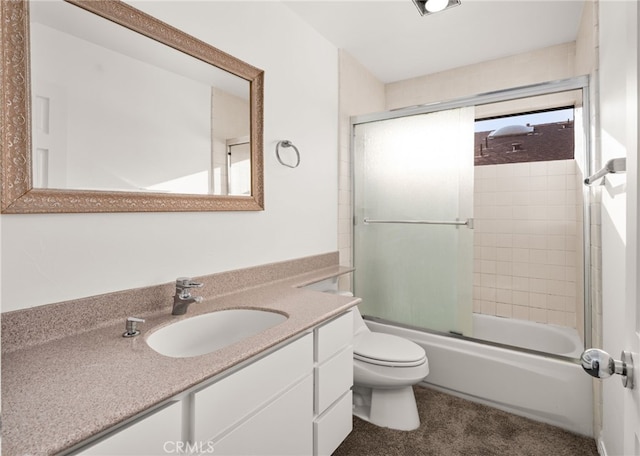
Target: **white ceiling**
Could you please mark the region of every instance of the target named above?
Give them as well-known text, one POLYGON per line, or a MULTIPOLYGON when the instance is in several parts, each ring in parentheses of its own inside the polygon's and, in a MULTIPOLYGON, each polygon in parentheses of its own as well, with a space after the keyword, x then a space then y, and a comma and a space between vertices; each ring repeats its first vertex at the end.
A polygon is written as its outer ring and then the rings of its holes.
POLYGON ((294 0, 284 1, 286 5, 337 47, 346 50, 382 82, 387 83, 525 52, 576 40, 585 0, 462 0, 460 6, 435 14, 422 17, 411 0, 372 0, 314 1, 294 0))

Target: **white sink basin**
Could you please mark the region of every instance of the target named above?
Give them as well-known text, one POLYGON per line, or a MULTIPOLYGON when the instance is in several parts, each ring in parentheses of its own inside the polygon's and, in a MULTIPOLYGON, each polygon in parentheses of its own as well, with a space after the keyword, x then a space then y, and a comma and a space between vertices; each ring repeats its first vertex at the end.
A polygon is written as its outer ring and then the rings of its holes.
POLYGON ((206 354, 225 347, 241 340, 259 333, 286 320, 286 316, 278 313, 251 309, 230 309, 205 314, 185 319, 162 328, 152 333, 147 339, 148 345, 157 352, 163 355, 171 357, 191 357, 206 354))

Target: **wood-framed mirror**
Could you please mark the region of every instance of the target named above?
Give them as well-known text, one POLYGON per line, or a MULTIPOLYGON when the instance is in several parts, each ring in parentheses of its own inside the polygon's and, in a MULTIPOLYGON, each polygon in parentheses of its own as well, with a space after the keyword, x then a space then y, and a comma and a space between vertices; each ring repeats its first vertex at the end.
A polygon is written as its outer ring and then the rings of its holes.
MULTIPOLYGON (((27 0, 9 0, 0 2, 2 65, 0 76, 2 102, 0 167, 2 186, 1 213, 176 212, 199 211, 255 211, 264 209, 263 166, 263 71, 244 62, 119 0, 62 0, 43 4, 60 3, 85 16, 80 20, 67 20, 67 24, 85 24, 84 28, 100 28, 84 22, 97 20, 171 52, 181 61, 175 65, 185 69, 194 64, 206 73, 211 69, 246 83, 245 96, 234 94, 224 86, 201 81, 196 93, 205 93, 204 99, 186 102, 182 90, 164 82, 167 91, 141 100, 137 98, 151 84, 142 82, 142 88, 133 88, 133 71, 128 66, 122 79, 129 81, 125 88, 85 88, 95 98, 88 101, 67 93, 69 89, 58 90, 59 84, 42 83, 36 72, 43 72, 39 63, 31 61, 31 54, 52 55, 49 51, 37 50, 30 17, 38 13, 27 0), (251 174, 244 177, 250 190, 234 195, 227 184, 225 151, 216 164, 216 142, 226 151, 226 138, 249 136, 249 161, 244 168, 251 174), (61 166, 59 155, 49 155, 49 138, 42 139, 37 129, 44 125, 48 128, 61 120, 65 134, 51 142, 62 146, 66 161, 61 166), (222 107, 230 99, 246 99, 246 118, 239 121, 247 131, 222 125, 238 115, 225 112, 222 107), (117 113, 105 114, 113 108, 101 106, 97 126, 84 124, 89 104, 94 107, 126 90, 131 92, 117 101, 117 113), (48 96, 42 97, 33 91, 36 86, 50 87, 55 101, 56 91, 63 93, 62 102, 50 103, 65 108, 50 118, 48 96), (202 105, 199 115, 182 111, 167 101, 176 92, 185 105, 202 105), (165 175, 149 177, 149 169, 178 169, 183 164, 196 166, 195 161, 200 163, 196 169, 181 169, 178 177, 165 175), (148 112, 162 112, 163 124, 147 124, 147 118, 136 112, 137 106, 144 106, 148 112), (148 150, 143 150, 132 130, 141 130, 145 139, 153 139, 148 150), (86 153, 103 148, 109 161, 96 165, 98 159, 86 153), (197 143, 207 157, 193 158, 192 145, 197 143), (113 172, 115 162, 125 163, 126 176, 113 172), (172 162, 159 164, 160 156, 169 155, 164 149, 173 151, 172 162), (171 129, 179 122, 186 137, 177 137, 171 129), (66 136, 71 126, 82 133, 76 136, 66 136), (96 169, 108 170, 109 180, 98 175, 96 169), (74 112, 71 105, 86 106, 74 112), (162 100, 160 107, 148 100, 162 100), (112 184, 115 180, 123 183, 121 188, 112 184), (182 185, 188 179, 197 185, 182 185), (64 169, 60 175, 54 174, 55 169, 64 169), (83 156, 76 161, 70 156, 83 156), (171 187, 174 181, 182 184, 171 187), (130 105, 121 105, 129 99, 130 105)), ((65 70, 66 78, 80 74, 77 81, 65 81, 75 88, 85 81, 100 79, 88 76, 65 60, 66 54, 83 54, 76 50, 54 52, 57 67, 65 70)), ((115 80, 112 63, 88 62, 87 58, 81 63, 102 75, 100 82, 115 80)), ((40 41, 56 41, 48 30, 40 41)), ((173 75, 175 68, 163 68, 174 78, 184 78, 173 75)), ((125 39, 128 48, 135 48, 130 37, 125 39)), ((155 75, 146 81, 158 81, 163 78, 155 75)), ((152 56, 155 52, 143 50, 144 56, 152 56)), ((156 57, 157 62, 167 62, 166 57, 156 57)), ((93 49, 83 55, 100 54, 93 49)), ((55 15, 47 12, 39 16, 51 17, 55 15)), ((46 68, 45 74, 54 73, 46 68)))

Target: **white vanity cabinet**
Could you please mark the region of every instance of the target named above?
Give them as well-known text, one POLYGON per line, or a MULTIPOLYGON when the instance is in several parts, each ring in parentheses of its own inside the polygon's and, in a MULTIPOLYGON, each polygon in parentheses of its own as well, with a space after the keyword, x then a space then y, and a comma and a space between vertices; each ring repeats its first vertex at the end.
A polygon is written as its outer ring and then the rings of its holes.
POLYGON ((175 452, 180 448, 184 448, 182 440, 182 403, 177 401, 151 414, 91 446, 75 454, 86 456, 125 456, 160 455, 175 452))
POLYGON ((77 454, 88 455, 154 455, 167 454, 264 455, 281 456, 330 455, 352 430, 351 390, 353 375, 353 313, 349 311, 315 328, 304 335, 241 367, 193 392, 184 394, 172 404, 148 416, 77 454))

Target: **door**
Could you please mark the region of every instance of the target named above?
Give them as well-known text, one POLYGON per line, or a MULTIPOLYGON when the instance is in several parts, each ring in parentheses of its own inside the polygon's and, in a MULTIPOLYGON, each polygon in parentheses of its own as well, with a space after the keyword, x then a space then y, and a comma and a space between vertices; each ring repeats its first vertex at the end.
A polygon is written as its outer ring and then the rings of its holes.
POLYGON ((355 294, 363 299, 360 309, 363 314, 414 327, 470 335, 472 327, 473 235, 471 216, 473 209, 473 106, 363 123, 354 126, 354 207, 355 220, 354 235, 355 294))
POLYGON ((233 140, 227 141, 227 151, 228 169, 227 173, 228 185, 228 195, 251 195, 251 148, 248 138, 244 138, 239 140, 233 140))
POLYGON ((627 245, 627 294, 625 302, 625 333, 626 343, 625 348, 634 354, 634 389, 623 391, 625 432, 624 441, 625 454, 640 455, 640 279, 640 212, 637 207, 640 202, 638 147, 640 143, 638 107, 640 99, 638 72, 640 50, 638 28, 640 21, 640 9, 637 2, 628 2, 627 21, 627 54, 626 59, 628 67, 627 74, 627 103, 626 116, 627 138, 628 191, 627 208, 627 232, 630 240, 627 245))
POLYGON ((603 405, 602 414, 602 433, 599 437, 600 452, 609 456, 640 455, 640 326, 640 287, 638 281, 640 249, 638 210, 640 199, 638 187, 638 7, 637 2, 599 2, 600 115, 600 130, 602 163, 611 158, 627 157, 627 175, 610 175, 602 189, 602 319, 603 349, 618 359, 622 349, 632 352, 634 359, 634 389, 623 388, 617 378, 602 382, 603 405))

